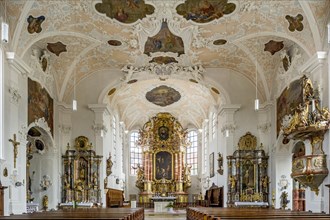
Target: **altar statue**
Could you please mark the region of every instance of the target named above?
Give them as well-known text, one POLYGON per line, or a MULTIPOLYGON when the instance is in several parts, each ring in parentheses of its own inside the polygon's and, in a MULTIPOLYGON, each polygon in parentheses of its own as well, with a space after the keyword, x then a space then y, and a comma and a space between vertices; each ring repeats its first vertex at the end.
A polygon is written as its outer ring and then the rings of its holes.
POLYGON ((183 177, 183 181, 185 185, 184 184, 184 188, 187 188, 191 186, 191 165, 186 164, 184 167, 183 177))

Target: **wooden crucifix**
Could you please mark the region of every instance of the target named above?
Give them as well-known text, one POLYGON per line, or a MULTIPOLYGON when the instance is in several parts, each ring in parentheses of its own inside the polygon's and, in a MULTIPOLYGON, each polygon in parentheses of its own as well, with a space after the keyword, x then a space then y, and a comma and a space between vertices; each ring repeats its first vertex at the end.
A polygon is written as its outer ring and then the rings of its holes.
POLYGON ((13 137, 13 139, 9 139, 9 142, 12 142, 14 149, 14 168, 16 168, 16 159, 18 154, 18 150, 17 147, 20 143, 21 142, 17 142, 16 139, 16 134, 14 134, 13 137))

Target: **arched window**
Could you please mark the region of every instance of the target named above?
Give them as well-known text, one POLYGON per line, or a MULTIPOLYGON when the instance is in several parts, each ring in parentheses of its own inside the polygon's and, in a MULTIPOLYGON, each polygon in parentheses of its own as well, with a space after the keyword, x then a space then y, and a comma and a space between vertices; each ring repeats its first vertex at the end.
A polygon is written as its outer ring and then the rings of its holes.
POLYGON ((217 120, 216 113, 213 113, 212 116, 212 139, 215 139, 216 135, 217 124, 217 120))
POLYGON ((1 139, 0 148, 0 159, 4 158, 3 157, 3 142, 2 144, 3 138, 3 122, 4 124, 3 117, 3 107, 4 109, 3 102, 3 72, 4 74, 3 67, 4 69, 3 61, 4 63, 3 56, 3 52, 1 46, 0 49, 0 141, 1 139))
POLYGON ((208 133, 209 135, 208 130, 208 123, 206 123, 206 125, 204 127, 204 148, 203 146, 204 152, 203 151, 204 155, 204 168, 203 166, 204 170, 204 174, 205 173, 207 172, 208 162, 208 133))
POLYGON ((142 152, 141 148, 137 146, 137 142, 139 137, 139 133, 135 131, 130 134, 130 138, 129 142, 130 146, 130 171, 131 175, 136 175, 138 164, 142 165, 142 152))
POLYGON ((198 140, 197 133, 195 130, 191 130, 193 131, 188 132, 188 139, 191 144, 187 148, 186 158, 187 164, 191 166, 191 175, 197 175, 198 158, 197 156, 198 140))
POLYGON ((115 170, 116 169, 119 167, 116 167, 120 164, 117 159, 117 137, 116 133, 117 135, 116 122, 116 117, 114 116, 113 115, 111 123, 112 133, 113 152, 113 159, 114 157, 113 162, 115 170))

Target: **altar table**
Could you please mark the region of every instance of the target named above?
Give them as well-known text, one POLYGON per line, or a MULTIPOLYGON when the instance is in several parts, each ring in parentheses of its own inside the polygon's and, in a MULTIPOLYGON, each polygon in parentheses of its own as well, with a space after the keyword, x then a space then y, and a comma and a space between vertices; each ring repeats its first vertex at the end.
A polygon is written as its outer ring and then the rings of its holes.
POLYGON ((152 199, 154 202, 154 212, 164 212, 168 209, 166 207, 170 202, 174 203, 176 199, 176 197, 170 196, 166 197, 151 197, 151 201, 152 199))

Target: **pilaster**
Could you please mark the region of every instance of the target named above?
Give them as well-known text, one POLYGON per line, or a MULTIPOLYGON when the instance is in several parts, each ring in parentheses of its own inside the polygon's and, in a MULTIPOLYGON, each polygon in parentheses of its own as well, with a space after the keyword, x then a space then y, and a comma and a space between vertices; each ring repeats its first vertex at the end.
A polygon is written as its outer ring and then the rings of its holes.
MULTIPOLYGON (((219 186, 224 186, 224 192, 228 192, 228 176, 227 155, 229 155, 233 153, 235 149, 234 143, 235 131, 237 127, 235 117, 235 113, 242 107, 239 105, 224 105, 219 109, 218 116, 219 114, 218 121, 219 125, 222 125, 220 129, 218 130, 220 130, 222 134, 221 136, 218 132, 218 142, 219 140, 218 147, 218 152, 216 152, 215 155, 219 152, 222 153, 223 157, 223 170, 224 168, 223 176, 220 176, 217 172, 218 179, 217 181, 219 186)), ((224 205, 226 208, 227 204, 227 195, 224 195, 224 205)), ((216 157, 215 162, 217 165, 217 160, 216 162, 217 157, 216 157)))
MULTIPOLYGON (((96 149, 95 150, 97 155, 103 155, 102 162, 100 166, 100 185, 102 201, 104 208, 106 204, 105 196, 106 198, 105 189, 104 182, 108 182, 109 180, 108 186, 112 184, 110 181, 114 181, 114 178, 109 178, 107 177, 105 172, 106 160, 107 159, 106 155, 109 155, 110 150, 108 146, 110 145, 111 141, 111 139, 109 135, 107 135, 107 127, 110 127, 110 121, 109 114, 110 116, 110 111, 107 105, 105 104, 90 104, 89 103, 88 108, 94 112, 94 123, 92 127, 94 131, 95 139, 95 145, 96 149), (107 179, 106 181, 104 180, 107 179)), ((114 170, 112 175, 111 173, 111 176, 115 175, 115 171, 114 170)), ((114 160, 116 158, 113 156, 114 160)))

